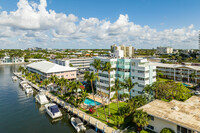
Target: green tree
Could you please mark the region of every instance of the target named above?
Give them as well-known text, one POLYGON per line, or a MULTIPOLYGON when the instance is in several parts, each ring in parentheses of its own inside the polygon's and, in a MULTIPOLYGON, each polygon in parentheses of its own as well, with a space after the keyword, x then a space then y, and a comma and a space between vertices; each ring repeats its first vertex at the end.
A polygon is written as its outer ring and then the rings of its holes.
MULTIPOLYGON (((90 81, 91 87, 92 88, 93 100, 96 101, 94 95, 94 93, 93 82, 96 81, 97 77, 98 78, 96 73, 92 72, 90 73, 88 70, 86 73, 85 71, 84 79, 90 81)), ((96 102, 93 103, 95 103, 96 113, 96 114, 98 118, 98 113, 97 109, 96 102)))
POLYGON ((131 91, 134 87, 134 86, 139 83, 135 82, 137 83, 133 83, 131 77, 130 77, 126 79, 125 80, 123 84, 124 87, 127 88, 128 88, 129 94, 130 96, 130 100, 131 98, 131 91))
POLYGON ((137 124, 137 126, 142 128, 142 129, 149 124, 150 118, 146 112, 143 112, 143 110, 136 110, 134 114, 133 115, 133 122, 137 124))
POLYGON ((175 133, 172 129, 168 128, 163 128, 160 133, 175 133))
POLYGON ((99 75, 99 71, 101 68, 101 60, 97 59, 95 59, 93 63, 91 65, 95 68, 97 72, 96 72, 99 86, 101 95, 102 102, 104 107, 104 111, 105 119, 107 122, 107 117, 106 113, 105 104, 103 99, 103 95, 101 90, 100 79, 98 73, 99 75))
POLYGON ((119 104, 119 94, 118 93, 122 88, 121 84, 119 80, 120 79, 116 79, 114 83, 115 92, 117 96, 117 102, 118 112, 120 115, 119 104))
POLYGON ((111 62, 105 62, 105 64, 103 64, 103 71, 102 69, 103 73, 105 71, 109 72, 108 73, 109 87, 109 95, 108 108, 108 113, 110 116, 110 101, 111 89, 110 82, 111 84, 110 79, 110 74, 112 70, 115 70, 111 67, 113 66, 109 63, 111 62))
POLYGON ((189 75, 193 83, 193 87, 194 86, 195 80, 197 77, 196 71, 195 71, 189 75))
POLYGON ((44 87, 47 88, 47 85, 50 83, 48 79, 45 79, 42 81, 42 85, 46 86, 44 87))

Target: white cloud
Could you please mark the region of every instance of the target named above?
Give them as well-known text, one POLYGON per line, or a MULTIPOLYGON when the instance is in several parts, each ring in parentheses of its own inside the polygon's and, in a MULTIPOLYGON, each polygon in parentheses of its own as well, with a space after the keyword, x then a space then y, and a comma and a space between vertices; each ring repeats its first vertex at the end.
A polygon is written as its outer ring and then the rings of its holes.
POLYGON ((5 43, 1 47, 5 47, 6 43, 11 44, 21 44, 24 48, 26 43, 27 46, 34 45, 44 45, 49 44, 49 46, 53 46, 53 44, 60 44, 56 47, 65 47, 72 45, 73 48, 77 48, 76 46, 84 47, 85 48, 89 48, 88 45, 91 47, 96 48, 100 47, 107 48, 113 43, 120 44, 130 44, 138 48, 148 48, 167 45, 173 46, 176 48, 194 48, 197 44, 198 35, 198 31, 194 30, 194 25, 190 25, 179 29, 166 29, 162 31, 158 31, 148 26, 142 26, 129 21, 129 18, 127 14, 125 15, 120 14, 118 19, 112 23, 108 20, 100 20, 97 18, 84 18, 78 19, 78 17, 73 14, 67 15, 63 13, 57 13, 53 10, 46 10, 47 4, 46 0, 40 0, 39 4, 25 0, 20 0, 17 4, 17 10, 9 12, 5 11, 0 12, 0 48, 2 43, 5 43))

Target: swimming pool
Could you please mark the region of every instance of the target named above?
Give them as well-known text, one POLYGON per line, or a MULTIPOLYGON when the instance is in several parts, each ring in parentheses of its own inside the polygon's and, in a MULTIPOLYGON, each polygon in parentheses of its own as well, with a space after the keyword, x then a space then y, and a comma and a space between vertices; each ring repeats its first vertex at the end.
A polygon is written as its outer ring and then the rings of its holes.
MULTIPOLYGON (((86 98, 84 102, 85 104, 95 106, 95 104, 94 100, 86 98)), ((102 104, 96 101, 96 105, 100 105, 102 104)))
POLYGON ((192 86, 184 83, 183 83, 182 84, 187 87, 192 86))

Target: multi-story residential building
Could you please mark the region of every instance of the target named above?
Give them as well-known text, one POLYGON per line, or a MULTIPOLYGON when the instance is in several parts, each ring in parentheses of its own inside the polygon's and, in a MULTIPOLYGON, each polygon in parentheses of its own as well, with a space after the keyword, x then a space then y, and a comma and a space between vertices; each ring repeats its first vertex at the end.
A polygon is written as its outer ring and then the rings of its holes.
POLYGON ((150 64, 156 66, 157 70, 161 72, 162 72, 163 76, 166 78, 171 79, 175 81, 179 81, 193 83, 193 82, 197 83, 200 82, 200 66, 190 66, 186 65, 172 64, 156 63, 151 62, 150 64), (196 75, 195 79, 192 79, 191 74, 193 73, 197 74, 196 75))
POLYGON ((173 48, 171 47, 157 47, 157 53, 160 54, 172 54, 173 52, 173 48))
POLYGON ((160 100, 155 100, 139 108, 139 110, 141 109, 146 112, 150 115, 151 119, 148 126, 145 128, 147 128, 158 133, 164 128, 168 128, 172 129, 175 133, 199 133, 200 131, 200 107, 200 97, 196 96, 192 96, 192 97, 185 101, 185 102, 174 100, 167 102, 160 100))
POLYGON ((130 57, 130 58, 134 57, 134 47, 130 45, 128 46, 122 45, 118 46, 115 44, 113 45, 111 45, 111 56, 114 57, 121 58, 122 56, 120 55, 123 55, 123 57, 130 57))
POLYGON ((42 61, 40 62, 35 62, 28 65, 26 67, 28 71, 33 73, 37 73, 41 75, 41 80, 49 78, 51 75, 55 75, 59 78, 63 78, 62 77, 70 80, 74 80, 76 79, 76 75, 77 69, 75 68, 70 67, 66 67, 59 65, 57 65, 57 64, 46 61, 42 61))
POLYGON ((68 66, 74 67, 80 70, 86 70, 90 68, 90 64, 92 60, 92 58, 73 58, 69 59, 52 59, 49 61, 53 61, 52 62, 57 64, 60 65, 70 67, 68 66))
MULTIPOLYGON (((110 74, 110 83, 109 82, 109 78, 108 72, 99 70, 99 73, 98 73, 100 80, 100 85, 98 81, 97 84, 97 92, 100 91, 101 91, 108 95, 109 93, 108 89, 109 85, 109 83, 111 87, 115 84, 113 83, 117 78, 122 82, 124 82, 124 80, 130 77, 132 78, 132 82, 135 83, 137 82, 138 84, 133 88, 131 92, 131 96, 135 96, 141 94, 142 94, 143 89, 147 84, 151 84, 156 81, 156 67, 154 66, 149 65, 147 59, 143 59, 139 58, 131 59, 110 58, 100 57, 94 57, 94 59, 100 59, 102 63, 109 62, 111 63, 113 70, 110 74)), ((120 94, 127 93, 128 93, 128 90, 126 89, 119 91, 120 94)), ((90 68, 90 71, 92 71, 96 72, 95 68, 92 65, 90 68)), ((111 96, 112 98, 115 93, 114 90, 112 93, 111 91, 111 96)))
POLYGON ((14 57, 6 56, 0 59, 0 64, 12 64, 23 63, 24 61, 24 57, 14 57))

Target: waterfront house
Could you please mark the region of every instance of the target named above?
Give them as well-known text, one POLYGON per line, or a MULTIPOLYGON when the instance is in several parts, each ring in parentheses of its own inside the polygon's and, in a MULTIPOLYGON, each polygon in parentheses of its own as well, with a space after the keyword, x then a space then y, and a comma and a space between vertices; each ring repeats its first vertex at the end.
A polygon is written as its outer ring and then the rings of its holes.
POLYGON ((200 131, 200 97, 194 96, 193 96, 184 102, 173 100, 171 102, 167 102, 159 100, 156 100, 149 103, 139 108, 146 112, 150 115, 151 119, 148 126, 146 128, 156 132, 160 132, 163 128, 168 128, 172 129, 175 133, 199 133, 200 131))
POLYGON ((0 64, 12 64, 23 63, 24 61, 24 57, 14 57, 6 56, 2 58, 0 58, 0 64))
POLYGON ((76 79, 76 75, 77 69, 72 67, 67 67, 59 65, 58 65, 54 63, 46 61, 42 61, 40 62, 35 62, 30 64, 26 66, 29 72, 36 73, 40 74, 41 75, 41 79, 45 79, 50 77, 51 75, 55 75, 59 78, 63 78, 62 77, 70 80, 74 80, 76 79))

